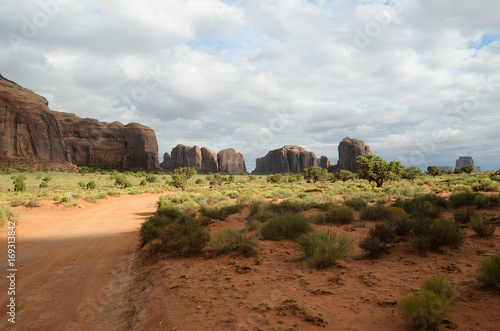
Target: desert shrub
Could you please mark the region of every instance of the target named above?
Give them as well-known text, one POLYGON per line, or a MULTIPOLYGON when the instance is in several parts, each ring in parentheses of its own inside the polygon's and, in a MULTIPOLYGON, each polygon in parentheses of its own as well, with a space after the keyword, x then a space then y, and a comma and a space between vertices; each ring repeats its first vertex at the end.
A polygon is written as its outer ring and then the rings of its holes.
POLYGON ((401 317, 411 325, 416 327, 422 330, 436 328, 441 322, 443 318, 451 312, 451 306, 449 302, 444 301, 432 291, 424 290, 410 295, 400 301, 398 305, 398 311, 401 317))
POLYGON ((496 290, 500 290, 500 256, 496 255, 492 255, 491 257, 485 258, 481 261, 481 267, 480 272, 479 279, 483 284, 485 286, 496 290))
POLYGON ((194 219, 187 219, 170 223, 165 228, 160 231, 159 236, 161 243, 158 250, 161 252, 166 253, 172 256, 190 256, 199 255, 210 239, 210 235, 202 226, 200 222, 194 219))
POLYGON ((492 224, 482 216, 478 215, 475 215, 471 217, 470 224, 471 229, 479 236, 482 237, 486 236, 490 236, 495 232, 496 228, 497 227, 493 224, 492 224))
POLYGON ((460 184, 455 184, 457 185, 452 185, 450 189, 452 193, 468 192, 472 192, 472 187, 468 185, 460 184))
POLYGON ((464 234, 461 229, 459 225, 453 221, 448 220, 440 218, 433 221, 430 227, 430 231, 428 232, 428 236, 430 240, 431 249, 436 250, 443 246, 448 246, 453 248, 457 248, 464 243, 464 234))
POLYGON ((90 180, 86 185, 86 187, 88 190, 92 190, 96 188, 96 182, 94 180, 90 180))
POLYGON ((331 223, 340 224, 350 224, 354 222, 354 210, 352 207, 346 206, 338 206, 340 207, 333 208, 329 213, 330 217, 330 221, 331 223))
POLYGON ((16 221, 19 215, 17 212, 6 205, 0 205, 0 227, 3 227, 7 222, 8 221, 16 221))
POLYGON ((46 181, 42 181, 39 185, 40 188, 47 188, 49 186, 47 182, 46 181))
POLYGON ((40 204, 38 200, 34 199, 30 199, 30 201, 29 199, 25 206, 29 208, 40 207, 40 204))
POLYGON ((27 177, 23 175, 19 175, 17 176, 12 176, 11 179, 13 179, 14 189, 15 192, 22 192, 26 190, 26 185, 25 181, 27 178, 27 177))
POLYGON ((94 197, 97 199, 106 199, 108 198, 108 194, 104 192, 102 192, 98 194, 94 197))
POLYGON ((203 180, 200 178, 196 180, 195 183, 196 185, 200 185, 203 184, 203 180))
POLYGON ((10 202, 10 206, 14 207, 23 206, 28 202, 24 199, 20 197, 13 197, 10 202))
POLYGON ((142 179, 139 184, 141 186, 146 186, 147 184, 146 180, 144 179, 142 179))
POLYGON ((404 208, 393 206, 389 206, 391 207, 387 207, 387 214, 388 214, 387 218, 390 220, 394 219, 407 218, 408 216, 407 212, 403 209, 404 208))
POLYGON ((133 187, 133 185, 131 181, 127 180, 124 185, 123 187, 125 188, 129 188, 133 187))
POLYGON ((366 237, 362 239, 359 243, 359 247, 364 251, 365 251, 370 258, 375 258, 379 257, 382 253, 386 251, 386 246, 377 238, 373 236, 369 235, 366 236, 366 237))
POLYGON ((295 174, 288 177, 288 182, 291 183, 297 182, 301 180, 302 180, 302 176, 299 174, 295 174))
POLYGON ((376 205, 374 206, 368 207, 362 210, 360 216, 361 220, 374 220, 374 221, 378 220, 387 219, 389 215, 388 211, 386 207, 382 205, 376 205))
POLYGON ((250 212, 250 217, 259 213, 263 210, 266 209, 267 204, 265 200, 256 199, 252 201, 249 206, 250 212))
POLYGON ((489 192, 491 191, 495 191, 499 188, 500 184, 499 182, 493 181, 488 178, 485 178, 481 179, 472 185, 472 189, 475 191, 485 191, 489 192))
POLYGON ((454 217, 454 219, 457 223, 464 224, 468 224, 471 220, 472 217, 476 214, 474 209, 472 208, 467 208, 463 210, 458 210, 453 213, 454 217))
POLYGON ((150 176, 146 176, 145 179, 148 183, 153 183, 157 181, 158 179, 157 177, 153 175, 148 175, 150 176))
POLYGON ((283 175, 279 174, 272 174, 274 175, 269 175, 266 177, 266 181, 272 183, 279 183, 283 182, 284 178, 283 175))
POLYGON ((273 218, 262 226, 261 233, 263 239, 276 241, 284 239, 295 239, 301 235, 312 230, 310 223, 303 215, 297 214, 287 213, 289 214, 275 214, 273 218))
POLYGON ((424 280, 421 285, 421 291, 430 291, 437 295, 443 301, 451 303, 455 299, 456 295, 456 286, 453 282, 442 276, 437 275, 433 275, 424 280))
POLYGON ((451 194, 449 198, 450 206, 453 208, 458 208, 464 206, 471 206, 475 205, 475 201, 476 197, 481 193, 467 192, 458 192, 460 193, 455 193, 451 194))
POLYGON ((426 217, 435 218, 439 217, 439 207, 443 208, 447 208, 447 203, 445 199, 437 196, 433 194, 428 194, 426 195, 422 195, 410 200, 403 201, 399 203, 399 207, 403 208, 406 212, 416 217, 426 217))
POLYGON ((407 217, 405 218, 397 218, 391 219, 387 222, 393 229, 396 236, 400 238, 406 238, 410 235, 411 231, 411 220, 407 217))
POLYGON ((344 257, 352 249, 353 240, 348 235, 344 234, 338 235, 332 231, 328 230, 326 231, 317 231, 304 234, 297 239, 297 244, 302 251, 306 260, 308 260, 311 265, 316 268, 324 268, 329 266, 335 264, 338 259, 344 257))
POLYGON ((388 243, 393 243, 397 238, 393 228, 388 224, 386 223, 379 223, 369 230, 369 236, 372 236, 379 239, 385 247, 388 243))
POLYGON ((231 227, 227 227, 224 232, 215 236, 210 240, 209 245, 215 252, 217 254, 225 254, 230 252, 235 251, 247 257, 257 254, 255 249, 258 245, 258 241, 254 238, 247 238, 246 234, 238 231, 231 227))
POLYGON ((79 183, 78 181, 78 184, 81 189, 85 189, 86 188, 86 184, 85 183, 80 181, 79 183))
POLYGON ((195 201, 192 198, 188 193, 183 192, 181 193, 169 195, 161 196, 158 202, 158 207, 169 205, 178 205, 193 202, 195 201))
POLYGON ((479 208, 484 208, 491 209, 495 208, 500 207, 500 194, 492 195, 490 195, 478 194, 474 200, 474 204, 479 208))
POLYGON ((294 198, 292 199, 285 200, 277 204, 273 203, 268 204, 267 208, 271 211, 277 213, 297 213, 301 211, 310 209, 318 205, 310 202, 304 201, 299 198, 294 198))
POLYGON ((225 220, 229 215, 237 213, 241 210, 242 206, 237 204, 230 204, 226 205, 221 205, 209 207, 205 205, 200 205, 199 210, 202 215, 209 218, 217 219, 221 220, 225 220))
POLYGON ((368 207, 368 203, 367 202, 364 198, 360 197, 352 197, 344 202, 344 205, 354 208, 354 210, 359 211, 363 210, 363 209, 368 207))

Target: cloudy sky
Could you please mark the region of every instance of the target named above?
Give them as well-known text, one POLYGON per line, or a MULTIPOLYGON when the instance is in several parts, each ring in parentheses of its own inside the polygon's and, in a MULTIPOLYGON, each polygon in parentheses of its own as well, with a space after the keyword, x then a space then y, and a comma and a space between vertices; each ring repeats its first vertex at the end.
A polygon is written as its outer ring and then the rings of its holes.
POLYGON ((408 166, 454 165, 459 155, 470 155, 483 170, 500 168, 500 23, 497 0, 378 1, 332 0, 147 0, 141 1, 119 0, 28 0, 24 1, 4 1, 0 15, 0 74, 46 97, 51 108, 105 121, 138 122, 154 129, 158 138, 160 159, 177 144, 206 146, 215 151, 231 147, 244 154, 248 169, 254 169, 256 157, 265 155, 269 150, 292 144, 299 145, 337 163, 337 144, 346 136, 364 140, 376 154, 388 160, 399 160, 408 166))

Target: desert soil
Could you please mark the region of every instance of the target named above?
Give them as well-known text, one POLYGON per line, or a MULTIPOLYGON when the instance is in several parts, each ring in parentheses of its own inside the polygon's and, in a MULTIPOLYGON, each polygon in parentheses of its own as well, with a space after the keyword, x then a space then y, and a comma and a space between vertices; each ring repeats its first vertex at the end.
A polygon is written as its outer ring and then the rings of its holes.
MULTIPOLYGON (((200 258, 167 258, 151 257, 148 245, 139 249, 138 228, 146 217, 154 213, 159 194, 110 198, 97 205, 88 204, 81 208, 65 208, 46 201, 42 207, 32 209, 16 208, 21 214, 17 231, 17 313, 15 326, 8 323, 5 311, 0 320, 0 330, 273 330, 414 330, 397 314, 397 301, 419 288, 421 281, 430 275, 441 274, 457 283, 457 295, 452 312, 439 329, 478 330, 498 330, 499 321, 500 293, 482 289, 476 277, 481 259, 488 255, 500 253, 500 229, 490 238, 478 238, 468 229, 465 245, 458 249, 443 249, 423 257, 414 253, 406 241, 395 245, 389 253, 376 260, 366 259, 357 245, 374 223, 369 222, 343 226, 315 226, 319 229, 330 228, 337 232, 347 232, 355 239, 355 247, 350 259, 342 259, 336 266, 316 271, 300 259, 301 254, 292 241, 260 242, 258 258, 235 255, 215 256, 207 248, 200 258)), ((243 229, 249 209, 244 209, 241 213, 230 216, 226 221, 215 221, 208 226, 211 234, 220 233, 227 225, 243 229)), ((5 277, 0 277, 0 306, 6 308, 8 283, 5 277)), ((6 249, 0 249, 1 269, 6 274, 6 249)), ((0 230, 0 247, 6 247, 6 228, 0 230)))

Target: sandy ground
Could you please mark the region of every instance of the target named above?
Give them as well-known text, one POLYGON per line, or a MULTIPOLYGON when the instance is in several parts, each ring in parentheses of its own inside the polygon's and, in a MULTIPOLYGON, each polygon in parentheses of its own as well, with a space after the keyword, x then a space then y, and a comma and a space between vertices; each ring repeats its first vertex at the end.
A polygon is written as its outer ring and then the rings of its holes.
MULTIPOLYGON (((499 322, 500 293, 482 289, 476 278, 481 259, 488 255, 500 253, 500 229, 490 238, 477 238, 469 229, 464 247, 429 253, 426 258, 415 254, 407 242, 396 244, 389 253, 376 260, 366 259, 357 245, 375 223, 369 222, 343 226, 315 226, 320 229, 330 228, 337 232, 347 232, 355 239, 355 248, 349 259, 339 261, 338 265, 322 270, 315 270, 300 259, 301 253, 292 241, 273 242, 261 241, 258 250, 258 258, 235 255, 215 256, 207 248, 201 258, 151 258, 147 246, 139 250, 137 229, 147 216, 155 212, 158 195, 112 197, 96 205, 85 205, 84 209, 55 206, 50 202, 31 210, 21 208, 21 217, 18 227, 17 322, 14 328, 8 321, 4 312, 0 322, 0 330, 316 330, 414 330, 397 315, 397 302, 419 287, 422 280, 433 274, 444 275, 457 283, 457 295, 452 312, 440 329, 477 330, 498 330, 499 322)), ((215 221, 208 227, 211 234, 220 233, 227 225, 243 229, 249 209, 245 209, 239 214, 232 215, 225 221, 215 221)), ((0 277, 0 306, 5 307, 8 299, 6 293, 8 285, 5 277, 0 277)), ((0 249, 1 270, 6 270, 6 249, 0 249)), ((0 247, 5 247, 6 229, 0 229, 0 247)))
MULTIPOLYGON (((134 261, 133 251, 138 247, 138 229, 145 217, 154 213, 159 195, 141 195, 107 199, 99 204, 85 204, 84 208, 65 208, 50 201, 43 202, 41 207, 30 209, 22 207, 16 208, 20 213, 19 223, 16 230, 17 251, 16 308, 17 312, 15 325, 8 322, 6 313, 8 281, 4 275, 0 279, 0 306, 3 307, 0 323, 0 330, 92 330, 89 321, 98 309, 112 300, 112 294, 120 291, 127 286, 132 275, 130 270, 134 261)), ((0 269, 6 275, 7 263, 7 231, 4 227, 0 232, 0 269)))

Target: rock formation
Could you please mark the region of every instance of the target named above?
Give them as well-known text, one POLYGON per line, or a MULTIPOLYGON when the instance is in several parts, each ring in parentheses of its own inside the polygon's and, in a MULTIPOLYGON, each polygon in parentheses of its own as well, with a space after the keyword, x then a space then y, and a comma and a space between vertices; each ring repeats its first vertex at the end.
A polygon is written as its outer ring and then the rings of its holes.
POLYGON ((161 167, 167 170, 173 170, 180 167, 190 167, 195 169, 199 172, 205 173, 214 172, 218 172, 218 167, 217 156, 214 151, 206 147, 199 148, 198 146, 191 147, 180 144, 172 149, 171 154, 165 153, 164 160, 161 165, 161 167))
POLYGON ((474 166, 474 162, 472 157, 470 156, 461 156, 456 160, 456 164, 455 168, 460 168, 465 166, 470 165, 474 166))
POLYGON ((242 154, 237 152, 232 148, 228 148, 230 149, 225 149, 220 151, 217 155, 218 166, 219 168, 219 172, 230 174, 238 174, 247 173, 245 162, 242 154))
POLYGON ((89 118, 83 119, 73 114, 61 113, 55 113, 61 126, 69 162, 78 166, 91 166, 104 167, 116 169, 143 169, 150 170, 158 168, 158 159, 157 155, 158 147, 155 134, 153 130, 140 124, 132 123, 125 125, 118 122, 108 123, 89 118))
POLYGON ((326 156, 321 156, 319 160, 319 166, 324 169, 331 169, 334 165, 335 167, 334 163, 330 162, 326 156))
POLYGON ((0 75, 0 159, 7 160, 18 160, 32 164, 67 164, 71 163, 80 166, 94 166, 125 169, 133 169, 140 168, 149 170, 158 168, 157 143, 154 131, 144 126, 134 123, 126 125, 116 122, 110 124, 91 119, 83 119, 72 114, 54 112, 50 110, 46 99, 6 79, 0 75))
POLYGON ((330 172, 337 172, 341 170, 348 170, 352 172, 357 172, 357 168, 354 167, 354 163, 358 156, 364 156, 370 154, 372 154, 369 146, 365 144, 363 140, 353 139, 346 137, 339 144, 338 148, 339 160, 337 164, 328 168, 330 172))
POLYGON ((299 146, 284 146, 284 147, 270 151, 266 156, 257 158, 256 163, 256 167, 252 174, 262 174, 285 173, 302 173, 307 168, 313 166, 318 166, 318 162, 314 153, 310 152, 299 146))
POLYGON ((24 161, 28 163, 65 163, 67 158, 61 130, 55 114, 48 107, 48 101, 44 98, 26 89, 13 82, 6 79, 0 75, 0 158, 10 160, 14 159, 24 161))

